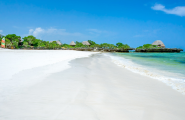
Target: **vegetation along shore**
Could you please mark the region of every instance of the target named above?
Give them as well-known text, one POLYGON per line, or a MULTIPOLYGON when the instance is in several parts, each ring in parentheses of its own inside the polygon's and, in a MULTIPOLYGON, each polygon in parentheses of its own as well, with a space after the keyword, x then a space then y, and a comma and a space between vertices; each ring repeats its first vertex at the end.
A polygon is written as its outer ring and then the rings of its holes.
MULTIPOLYGON (((136 48, 131 48, 128 44, 124 44, 120 42, 116 43, 116 45, 112 44, 106 43, 97 44, 97 43, 91 40, 80 42, 76 41, 76 42, 73 41, 69 44, 64 43, 63 45, 60 40, 52 41, 46 41, 38 39, 32 35, 27 36, 23 38, 20 37, 15 34, 9 34, 5 36, 1 35, 0 34, 0 39, 3 39, 4 36, 5 40, 5 48, 10 49, 16 49, 37 50, 55 50, 59 49, 68 50, 89 51, 109 52, 128 52, 131 50, 135 50, 135 52, 178 52, 183 51, 183 49, 177 48, 166 48, 163 42, 159 40, 158 40, 151 44, 145 44, 136 48)), ((0 43, 1 45, 1 40, 0 43)))

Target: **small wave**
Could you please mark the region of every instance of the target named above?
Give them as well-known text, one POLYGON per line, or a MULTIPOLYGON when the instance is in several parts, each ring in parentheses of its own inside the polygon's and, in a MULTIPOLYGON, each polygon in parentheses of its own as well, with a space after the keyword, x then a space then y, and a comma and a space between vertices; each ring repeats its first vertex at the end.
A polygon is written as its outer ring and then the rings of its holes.
MULTIPOLYGON (((127 69, 135 73, 149 77, 161 81, 167 85, 172 87, 173 89, 178 91, 179 92, 180 92, 185 95, 185 79, 181 79, 165 76, 157 73, 164 72, 166 71, 162 71, 158 69, 152 70, 151 70, 145 66, 135 63, 130 59, 126 59, 126 58, 113 55, 109 54, 104 54, 105 56, 109 56, 115 64, 119 66, 127 69), (154 71, 158 71, 159 72, 154 72, 154 71)), ((168 74, 172 74, 174 73, 170 73, 168 74)))

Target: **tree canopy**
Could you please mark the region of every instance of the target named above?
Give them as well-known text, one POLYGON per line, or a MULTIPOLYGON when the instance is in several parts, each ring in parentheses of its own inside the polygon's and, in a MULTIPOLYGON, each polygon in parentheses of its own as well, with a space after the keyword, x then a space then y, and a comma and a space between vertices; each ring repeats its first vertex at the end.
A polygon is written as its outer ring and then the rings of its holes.
POLYGON ((140 46, 135 49, 144 49, 157 48, 162 48, 157 46, 158 45, 147 44, 142 45, 144 46, 140 46))
MULTIPOLYGON (((9 34, 5 36, 5 42, 6 48, 14 47, 15 48, 31 48, 36 47, 34 48, 50 49, 57 49, 59 48, 60 50, 61 46, 62 45, 60 45, 55 41, 54 41, 50 43, 49 41, 45 41, 38 39, 32 35, 27 36, 23 38, 23 41, 20 36, 18 36, 15 34, 9 34)), ((0 39, 2 39, 3 35, 0 34, 0 39)))
POLYGON ((131 47, 127 44, 124 44, 119 42, 117 43, 116 44, 117 48, 123 49, 127 49, 131 47))
POLYGON ((96 45, 96 43, 94 41, 90 40, 87 41, 91 44, 89 45, 96 45))
MULTIPOLYGON (((116 43, 116 45, 112 44, 106 43, 97 44, 97 43, 91 40, 89 40, 87 41, 91 44, 89 45, 83 45, 82 42, 76 41, 75 43, 77 44, 74 46, 72 46, 68 44, 63 44, 61 45, 56 42, 58 41, 53 41, 51 42, 38 39, 34 36, 33 35, 25 36, 25 37, 21 39, 21 37, 16 35, 17 34, 9 34, 5 36, 5 40, 6 44, 5 44, 7 48, 13 47, 16 48, 30 48, 47 49, 52 49, 69 48, 94 48, 96 47, 106 49, 126 49, 130 48, 130 46, 126 44, 124 44, 120 42, 116 43)), ((2 39, 3 35, 0 34, 0 39, 2 39)), ((146 46, 147 45, 143 46, 146 47, 146 46)))

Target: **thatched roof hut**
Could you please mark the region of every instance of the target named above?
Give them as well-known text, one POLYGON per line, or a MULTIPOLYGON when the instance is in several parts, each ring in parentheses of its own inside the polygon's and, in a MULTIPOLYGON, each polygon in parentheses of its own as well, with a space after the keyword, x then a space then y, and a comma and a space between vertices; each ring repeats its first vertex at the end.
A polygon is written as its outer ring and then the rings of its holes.
POLYGON ((84 45, 88 45, 89 47, 90 43, 87 41, 83 41, 82 44, 84 45))
POLYGON ((75 46, 76 45, 74 41, 73 41, 68 45, 75 46))
POLYGON ((57 44, 62 45, 62 44, 59 40, 55 42, 57 42, 57 44))
POLYGON ((157 45, 157 46, 165 48, 165 47, 164 43, 160 40, 156 40, 156 41, 151 44, 153 45, 157 45))
MULTIPOLYGON (((58 39, 56 42, 58 45, 62 45, 62 44, 58 39)), ((53 41, 50 41, 51 44, 53 41)))

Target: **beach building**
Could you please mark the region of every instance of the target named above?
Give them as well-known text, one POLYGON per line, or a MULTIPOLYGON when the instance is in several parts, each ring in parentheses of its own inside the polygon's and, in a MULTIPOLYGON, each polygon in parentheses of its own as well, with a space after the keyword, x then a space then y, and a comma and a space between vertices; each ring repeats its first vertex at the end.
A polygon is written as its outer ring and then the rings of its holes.
POLYGON ((165 47, 164 43, 160 40, 157 40, 153 42, 152 45, 157 45, 159 47, 165 48, 165 47))
MULTIPOLYGON (((58 40, 56 40, 56 41, 58 45, 62 45, 62 43, 58 40)), ((50 41, 51 44, 53 41, 50 41)))
POLYGON ((76 45, 74 41, 73 41, 68 45, 75 46, 76 45))
POLYGON ((82 44, 85 45, 90 46, 90 43, 87 41, 83 41, 82 44))

